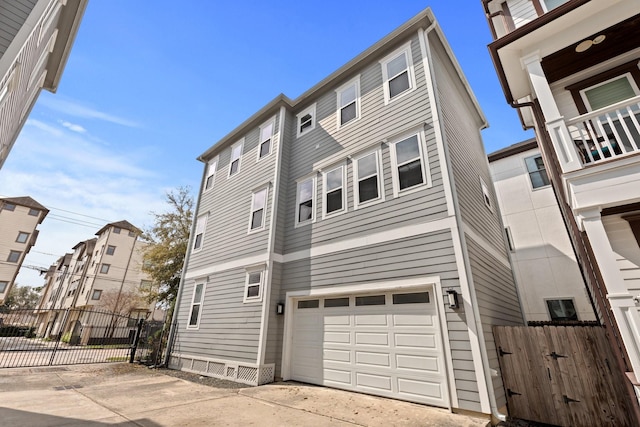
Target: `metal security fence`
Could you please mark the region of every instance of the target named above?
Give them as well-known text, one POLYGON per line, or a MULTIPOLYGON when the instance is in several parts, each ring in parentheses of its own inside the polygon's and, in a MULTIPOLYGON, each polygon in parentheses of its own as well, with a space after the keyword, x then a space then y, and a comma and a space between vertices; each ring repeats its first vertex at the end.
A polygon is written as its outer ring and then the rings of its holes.
POLYGON ((44 310, 19 309, 0 313, 0 368, 44 366, 132 361, 146 322, 116 313, 92 310, 74 309, 44 310))

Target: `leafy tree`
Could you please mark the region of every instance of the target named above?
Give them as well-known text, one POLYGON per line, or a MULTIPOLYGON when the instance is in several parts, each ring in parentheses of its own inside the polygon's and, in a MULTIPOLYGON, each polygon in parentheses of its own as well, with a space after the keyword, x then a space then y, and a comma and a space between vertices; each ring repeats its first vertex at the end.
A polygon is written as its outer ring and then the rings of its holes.
POLYGON ((180 187, 166 193, 166 201, 169 211, 161 213, 152 212, 154 223, 143 235, 143 239, 150 244, 143 254, 143 263, 142 270, 151 277, 152 285, 145 289, 141 289, 146 295, 149 302, 156 301, 169 310, 167 319, 169 323, 172 316, 188 245, 190 230, 193 218, 193 201, 189 187, 180 187))
POLYGON ((32 309, 36 307, 39 300, 42 287, 19 286, 16 284, 11 290, 5 299, 2 307, 9 310, 16 309, 32 309))

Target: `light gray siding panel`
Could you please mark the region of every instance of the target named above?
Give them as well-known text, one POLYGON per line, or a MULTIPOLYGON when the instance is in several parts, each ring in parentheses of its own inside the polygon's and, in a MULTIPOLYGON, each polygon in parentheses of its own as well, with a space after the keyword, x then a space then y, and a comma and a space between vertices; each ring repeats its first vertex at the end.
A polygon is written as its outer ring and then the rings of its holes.
POLYGON ((275 311, 277 303, 284 303, 285 301, 281 294, 282 272, 282 264, 274 262, 272 272, 271 302, 270 307, 266 349, 265 363, 275 363, 276 367, 275 377, 281 377, 282 341, 284 326, 284 315, 277 315, 275 311))
POLYGON ((0 0, 0 57, 5 53, 14 38, 26 20, 29 14, 37 2, 37 0, 0 0))
POLYGON ((257 359, 257 353, 260 330, 262 303, 244 304, 243 298, 246 276, 246 271, 242 269, 236 269, 214 274, 208 278, 205 290, 199 329, 193 330, 187 328, 195 282, 189 281, 184 283, 183 297, 177 311, 176 320, 178 321, 173 352, 212 358, 216 358, 255 363, 257 359))
POLYGON ((285 232, 287 212, 287 192, 290 185, 290 161, 291 141, 295 140, 296 131, 295 116, 288 111, 285 114, 283 133, 283 138, 285 142, 282 145, 280 174, 279 195, 276 224, 276 232, 274 240, 274 252, 280 254, 284 253, 285 239, 285 232))
MULTIPOLYGON (((479 313, 481 318, 490 367, 495 370, 500 371, 497 353, 492 331, 493 325, 520 325, 524 324, 517 293, 511 270, 499 262, 477 242, 466 236, 467 247, 474 286, 476 291, 479 313)), ((506 405, 506 399, 500 375, 492 378, 495 395, 499 407, 506 405)))
POLYGON ((239 172, 228 178, 231 148, 227 148, 220 154, 213 187, 200 195, 200 204, 197 216, 208 213, 207 221, 202 250, 191 254, 188 266, 189 270, 204 268, 207 266, 266 252, 270 226, 270 218, 274 191, 273 184, 276 159, 280 148, 277 138, 273 138, 272 151, 269 156, 257 161, 259 133, 259 128, 255 127, 245 136, 239 172), (252 191, 260 189, 268 185, 268 197, 264 212, 265 229, 248 234, 252 197, 252 191))

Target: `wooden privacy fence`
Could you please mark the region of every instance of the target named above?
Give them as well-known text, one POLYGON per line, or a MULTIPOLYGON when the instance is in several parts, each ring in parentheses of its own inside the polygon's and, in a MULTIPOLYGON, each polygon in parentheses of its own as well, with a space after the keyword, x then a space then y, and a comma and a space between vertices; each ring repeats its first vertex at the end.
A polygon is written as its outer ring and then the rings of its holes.
POLYGON ((624 387, 626 379, 618 369, 603 328, 599 326, 494 326, 493 333, 495 338, 510 417, 555 425, 577 427, 608 426, 634 426, 631 403, 624 387))

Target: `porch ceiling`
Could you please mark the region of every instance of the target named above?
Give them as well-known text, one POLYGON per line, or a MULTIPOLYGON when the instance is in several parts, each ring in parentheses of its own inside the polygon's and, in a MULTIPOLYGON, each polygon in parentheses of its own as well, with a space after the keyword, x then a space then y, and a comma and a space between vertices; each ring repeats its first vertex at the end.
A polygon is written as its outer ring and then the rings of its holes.
POLYGON ((640 34, 638 30, 640 26, 640 14, 635 16, 608 28, 594 33, 562 49, 543 58, 541 63, 548 82, 552 83, 582 70, 606 61, 636 48, 640 47, 640 34), (580 53, 575 51, 576 46, 584 40, 591 40, 600 35, 606 35, 605 41, 595 44, 585 51, 580 53))

